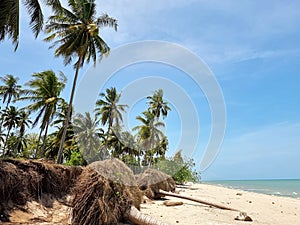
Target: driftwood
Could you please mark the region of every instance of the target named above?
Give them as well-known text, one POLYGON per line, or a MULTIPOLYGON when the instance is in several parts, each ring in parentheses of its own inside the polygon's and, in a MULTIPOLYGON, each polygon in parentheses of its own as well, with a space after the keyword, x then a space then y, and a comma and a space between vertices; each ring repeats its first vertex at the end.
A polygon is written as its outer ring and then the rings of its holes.
POLYGON ((162 203, 166 206, 174 206, 183 205, 183 202, 179 202, 175 201, 177 202, 171 201, 165 201, 162 203))
POLYGON ((129 213, 128 217, 129 221, 130 221, 138 225, 169 225, 169 224, 162 222, 159 221, 149 215, 145 214, 144 214, 139 211, 134 207, 132 206, 129 213))
POLYGON ((179 194, 167 192, 162 190, 159 190, 159 194, 160 193, 166 196, 170 196, 184 199, 189 200, 203 204, 215 207, 221 209, 235 211, 240 212, 240 210, 225 206, 217 203, 213 203, 199 199, 187 196, 183 196, 179 194))

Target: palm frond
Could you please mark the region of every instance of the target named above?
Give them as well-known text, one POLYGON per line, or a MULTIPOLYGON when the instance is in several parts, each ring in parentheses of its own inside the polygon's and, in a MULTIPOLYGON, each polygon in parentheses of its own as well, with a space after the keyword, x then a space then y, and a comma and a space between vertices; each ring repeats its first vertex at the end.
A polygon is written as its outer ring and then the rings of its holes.
POLYGON ((97 18, 97 25, 100 27, 111 27, 115 29, 115 31, 117 31, 118 25, 117 20, 115 18, 107 16, 109 15, 107 14, 103 14, 103 15, 97 18))
POLYGON ((44 20, 42 10, 40 4, 38 0, 24 0, 24 3, 26 7, 31 18, 30 23, 31 28, 36 38, 38 35, 43 27, 43 22, 44 20))

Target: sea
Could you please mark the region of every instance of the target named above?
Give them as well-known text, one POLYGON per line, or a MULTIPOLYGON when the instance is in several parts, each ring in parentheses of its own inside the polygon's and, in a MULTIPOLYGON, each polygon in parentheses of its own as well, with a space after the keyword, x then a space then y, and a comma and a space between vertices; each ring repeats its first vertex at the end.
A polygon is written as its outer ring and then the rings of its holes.
POLYGON ((299 198, 300 200, 300 179, 273 179, 271 180, 228 180, 206 181, 202 181, 202 183, 218 185, 225 187, 253 192, 266 194, 270 195, 290 197, 295 198, 299 198))

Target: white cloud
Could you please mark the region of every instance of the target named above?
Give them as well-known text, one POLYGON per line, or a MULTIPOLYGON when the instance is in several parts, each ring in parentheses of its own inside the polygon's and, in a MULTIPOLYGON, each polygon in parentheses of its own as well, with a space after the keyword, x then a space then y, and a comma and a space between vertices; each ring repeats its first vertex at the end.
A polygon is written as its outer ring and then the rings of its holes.
POLYGON ((272 57, 287 52, 283 49, 273 49, 270 46, 266 49, 262 49, 271 39, 280 38, 291 35, 299 31, 300 7, 299 2, 293 2, 285 3, 278 1, 272 1, 272 4, 268 3, 259 3, 251 1, 244 1, 241 3, 234 1, 185 1, 181 0, 171 1, 163 1, 157 0, 153 1, 139 0, 121 0, 116 2, 106 1, 100 2, 98 11, 105 11, 119 19, 120 28, 117 34, 105 31, 104 35, 113 45, 117 45, 133 41, 149 39, 158 39, 177 42, 190 48, 212 63, 218 63, 233 62, 251 59, 256 57, 261 58, 272 57))

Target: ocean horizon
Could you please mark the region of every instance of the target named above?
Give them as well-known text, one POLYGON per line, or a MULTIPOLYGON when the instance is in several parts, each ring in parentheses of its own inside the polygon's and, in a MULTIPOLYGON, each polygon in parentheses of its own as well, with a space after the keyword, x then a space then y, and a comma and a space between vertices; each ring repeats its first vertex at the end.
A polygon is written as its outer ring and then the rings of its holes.
POLYGON ((202 182, 200 183, 217 185, 229 188, 236 189, 253 192, 266 194, 270 195, 281 196, 296 198, 300 198, 300 179, 258 179, 256 180, 222 180, 204 181, 200 181, 202 182))

